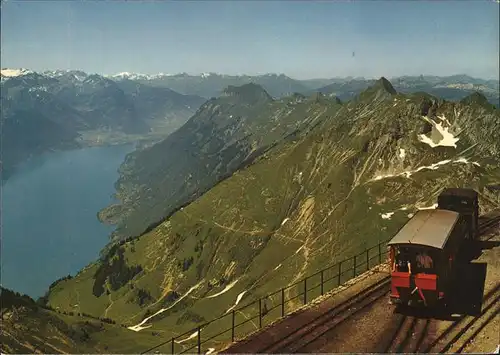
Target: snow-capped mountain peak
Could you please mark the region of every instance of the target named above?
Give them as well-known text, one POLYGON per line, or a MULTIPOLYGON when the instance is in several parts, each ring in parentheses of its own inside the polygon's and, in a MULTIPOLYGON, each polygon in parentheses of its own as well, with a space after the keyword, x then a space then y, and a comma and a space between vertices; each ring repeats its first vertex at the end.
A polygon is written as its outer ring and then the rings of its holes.
POLYGON ((88 74, 82 71, 76 70, 51 70, 49 71, 45 71, 41 74, 43 75, 51 78, 55 78, 57 79, 65 76, 69 78, 75 79, 77 81, 83 81, 88 75, 88 74))
POLYGON ((120 73, 112 75, 109 77, 120 79, 133 79, 144 76, 144 74, 136 73, 124 72, 120 72, 120 73))
POLYGON ((4 77, 15 77, 24 75, 28 74, 33 73, 33 71, 26 69, 22 68, 16 69, 6 68, 2 68, 0 74, 4 77))
POLYGON ((159 78, 174 76, 175 74, 160 73, 156 74, 147 74, 128 72, 122 72, 117 74, 109 75, 104 75, 104 77, 106 77, 110 78, 114 80, 126 80, 124 79, 133 80, 146 80, 161 79, 159 78))

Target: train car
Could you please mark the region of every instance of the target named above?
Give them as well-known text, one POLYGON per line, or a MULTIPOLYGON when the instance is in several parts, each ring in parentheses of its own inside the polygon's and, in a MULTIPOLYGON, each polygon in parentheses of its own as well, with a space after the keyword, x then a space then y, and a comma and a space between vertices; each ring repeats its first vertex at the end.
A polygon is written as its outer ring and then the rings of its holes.
POLYGON ((472 189, 454 188, 447 188, 442 191, 438 198, 438 209, 450 210, 461 213, 468 222, 469 229, 467 230, 468 235, 464 238, 467 240, 473 240, 477 238, 478 230, 479 209, 478 198, 478 193, 472 189))
POLYGON ((388 244, 391 269, 391 284, 390 301, 397 304, 434 306, 442 303, 446 304, 449 299, 453 282, 457 276, 457 264, 461 250, 467 242, 476 239, 478 232, 478 196, 476 191, 469 189, 448 188, 442 191, 438 198, 438 205, 437 209, 418 211, 398 232, 388 244))

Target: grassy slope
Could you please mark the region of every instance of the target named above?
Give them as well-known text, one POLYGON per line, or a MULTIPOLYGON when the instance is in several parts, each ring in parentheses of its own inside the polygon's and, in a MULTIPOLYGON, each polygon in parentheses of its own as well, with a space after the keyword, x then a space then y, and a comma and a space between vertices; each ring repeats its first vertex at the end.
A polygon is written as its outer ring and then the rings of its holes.
POLYGON ((161 332, 144 331, 140 333, 134 333, 122 326, 110 324, 86 317, 65 315, 40 308, 36 313, 22 314, 22 318, 14 322, 10 320, 2 320, 2 327, 0 334, 2 353, 107 353, 111 351, 115 353, 122 353, 139 352, 155 345, 161 340, 161 332))
POLYGON ((151 346, 158 342, 159 333, 153 337, 151 332, 136 333, 131 336, 130 331, 122 326, 83 316, 63 314, 59 312, 39 307, 34 301, 27 296, 15 295, 11 292, 9 301, 3 293, 1 300, 1 309, 2 325, 0 329, 0 348, 3 353, 106 353, 110 348, 117 352, 126 352, 132 349, 143 349, 151 346))
MULTIPOLYGON (((249 84, 240 88, 242 92, 208 101, 185 125, 161 142, 147 149, 130 154, 120 169, 122 174, 117 184, 118 196, 122 203, 105 208, 100 214, 101 220, 119 222, 113 236, 124 238, 141 234, 151 225, 161 220, 182 205, 196 198, 223 178, 249 162, 281 140, 297 131, 303 131, 316 124, 325 107, 321 106, 311 106, 310 100, 298 96, 277 100, 266 98, 268 94, 260 87, 249 84)), ((339 106, 332 97, 330 110, 338 110, 339 106)))
MULTIPOLYGON (((141 265, 144 270, 125 286, 114 292, 95 298, 92 294, 92 279, 96 266, 89 267, 71 280, 62 281, 53 288, 49 296, 50 305, 68 310, 78 298, 81 310, 96 316, 108 316, 121 323, 132 325, 142 321, 146 311, 152 312, 172 305, 176 296, 183 296, 193 285, 200 284, 198 288, 171 308, 149 322, 153 327, 138 333, 161 330, 166 337, 182 333, 197 325, 197 321, 208 320, 225 312, 234 302, 239 293, 246 290, 242 304, 298 280, 302 277, 391 236, 408 218, 408 213, 415 211, 415 206, 432 206, 441 189, 448 186, 468 186, 479 190, 483 210, 500 207, 500 196, 484 188, 486 184, 500 181, 499 146, 492 133, 500 126, 499 112, 475 104, 467 105, 430 100, 420 95, 407 96, 390 96, 383 92, 368 92, 362 100, 347 104, 342 110, 329 113, 332 102, 316 102, 312 105, 325 107, 324 120, 313 132, 295 141, 284 142, 263 156, 253 165, 235 173, 150 232, 122 247, 129 265, 141 265), (420 142, 417 137, 427 126, 421 116, 426 113, 432 117, 443 114, 453 123, 453 131, 460 132, 457 148, 443 147, 432 148, 420 142), (445 159, 454 159, 465 157, 480 164, 449 163, 435 170, 423 169, 409 177, 391 177, 373 181, 375 176, 429 165, 445 159), (149 291, 153 300, 141 307, 133 303, 139 288, 149 291), (218 297, 208 298, 234 280, 239 280, 232 289, 218 297), (194 263, 186 270, 182 270, 182 262, 192 257, 194 263), (390 220, 382 219, 380 213, 395 212, 390 220), (405 149, 405 159, 399 157, 399 149, 405 149)), ((228 318, 223 326, 231 324, 228 318)))

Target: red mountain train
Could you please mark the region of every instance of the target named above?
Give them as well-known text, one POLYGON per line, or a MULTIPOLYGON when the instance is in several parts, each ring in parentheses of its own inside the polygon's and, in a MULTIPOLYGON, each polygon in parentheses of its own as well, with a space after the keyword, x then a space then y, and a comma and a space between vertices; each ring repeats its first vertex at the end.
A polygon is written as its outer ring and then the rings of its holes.
POLYGON ((411 305, 422 304, 430 306, 440 303, 445 303, 450 293, 453 280, 457 273, 456 269, 459 249, 466 241, 476 239, 478 232, 478 195, 476 191, 469 189, 447 188, 442 191, 438 198, 438 205, 437 209, 418 211, 398 232, 388 244, 391 269, 391 286, 390 299, 392 303, 411 305))

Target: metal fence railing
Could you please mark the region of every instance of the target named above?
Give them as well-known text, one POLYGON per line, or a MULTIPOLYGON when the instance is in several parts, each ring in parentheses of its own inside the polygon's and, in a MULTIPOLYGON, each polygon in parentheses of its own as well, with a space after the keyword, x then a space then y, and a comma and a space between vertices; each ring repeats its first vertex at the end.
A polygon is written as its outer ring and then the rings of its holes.
POLYGON ((293 284, 260 298, 186 332, 161 343, 143 352, 143 354, 162 348, 162 353, 170 352, 171 354, 192 352, 202 353, 202 348, 209 349, 228 345, 247 336, 251 333, 285 316, 289 312, 296 310, 302 304, 306 304, 320 296, 375 266, 382 264, 387 251, 386 245, 389 239, 367 249, 361 253, 325 268, 293 284), (183 345, 191 340, 194 344, 190 346, 183 345), (297 306, 292 305, 287 307, 293 300, 297 306))

